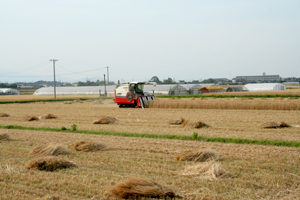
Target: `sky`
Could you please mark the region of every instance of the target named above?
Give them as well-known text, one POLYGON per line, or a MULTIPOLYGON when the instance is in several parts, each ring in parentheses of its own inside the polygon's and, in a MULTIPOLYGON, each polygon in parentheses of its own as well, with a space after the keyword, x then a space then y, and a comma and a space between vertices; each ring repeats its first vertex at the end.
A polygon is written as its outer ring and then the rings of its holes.
POLYGON ((53 63, 49 59, 57 59, 55 66, 56 80, 74 82, 85 80, 102 80, 109 66, 109 81, 146 81, 155 75, 161 80, 169 78, 177 80, 202 80, 210 78, 226 78, 231 79, 237 76, 260 75, 264 72, 268 75, 279 75, 283 77, 300 77, 300 0, 181 0, 125 0, 51 0, 46 1, 34 0, 0 0, 0 82, 30 82, 40 80, 53 80, 53 63))

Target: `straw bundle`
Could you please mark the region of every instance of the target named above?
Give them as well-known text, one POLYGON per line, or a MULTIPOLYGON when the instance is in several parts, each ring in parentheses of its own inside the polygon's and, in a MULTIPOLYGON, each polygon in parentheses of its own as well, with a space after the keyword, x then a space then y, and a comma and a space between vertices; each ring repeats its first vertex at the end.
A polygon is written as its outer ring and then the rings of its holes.
POLYGON ((236 177, 222 169, 219 163, 212 161, 209 162, 207 162, 199 164, 194 166, 190 166, 186 168, 180 173, 181 175, 190 176, 199 176, 205 178, 231 178, 236 177))
POLYGON ((5 113, 0 113, 0 117, 9 117, 9 115, 5 113))
POLYGON ((7 141, 11 140, 8 134, 4 133, 5 134, 0 134, 0 141, 7 141))
POLYGON ((58 169, 64 169, 74 167, 78 167, 77 165, 72 162, 57 157, 51 156, 47 157, 29 160, 25 165, 27 169, 43 170, 48 171, 54 171, 58 169))
POLYGON ((23 120, 27 121, 30 121, 39 120, 36 116, 25 116, 24 115, 23 120))
POLYGON ((193 128, 197 128, 210 127, 208 125, 200 121, 196 121, 196 122, 189 123, 188 125, 193 128))
POLYGON ((168 123, 171 125, 180 125, 186 120, 183 118, 179 118, 181 119, 169 121, 168 123))
POLYGON ((75 150, 79 151, 90 152, 102 150, 107 149, 107 146, 106 145, 92 142, 78 141, 80 142, 76 142, 73 146, 75 150))
POLYGON ((263 124, 258 127, 265 128, 277 128, 280 126, 275 122, 267 122, 263 124))
POLYGON ((38 146, 34 148, 30 151, 30 154, 37 156, 55 156, 67 154, 69 153, 67 149, 63 146, 58 144, 47 144, 49 145, 44 145, 38 146))
POLYGON ((39 119, 54 119, 58 118, 54 115, 52 114, 48 114, 44 116, 40 116, 39 119))
POLYGON ((292 127, 290 125, 284 122, 280 122, 279 125, 280 128, 288 127, 292 127))
POLYGON ((175 160, 180 161, 189 161, 200 162, 204 162, 212 160, 217 160, 219 159, 219 155, 215 152, 211 150, 200 151, 196 151, 194 152, 190 150, 189 151, 185 151, 179 154, 175 157, 175 160))
POLYGON ((113 187, 109 190, 113 196, 119 198, 134 199, 138 199, 142 197, 151 198, 168 198, 166 197, 172 198, 177 197, 176 193, 169 188, 161 185, 155 182, 150 180, 146 180, 134 177, 124 182, 118 183, 113 187))
POLYGON ((93 124, 107 124, 114 123, 118 120, 116 118, 107 116, 100 116, 99 119, 94 121, 93 124))

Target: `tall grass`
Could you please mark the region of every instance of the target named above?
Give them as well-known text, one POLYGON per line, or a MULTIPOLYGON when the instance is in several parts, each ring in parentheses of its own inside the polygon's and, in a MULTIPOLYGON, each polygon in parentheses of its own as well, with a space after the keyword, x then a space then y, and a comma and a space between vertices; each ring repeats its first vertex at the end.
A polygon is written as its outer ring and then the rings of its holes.
POLYGON ((149 108, 161 108, 184 109, 229 109, 258 110, 300 110, 300 100, 296 99, 255 99, 249 98, 227 99, 213 99, 199 98, 194 100, 180 99, 158 99, 154 101, 149 101, 149 108))

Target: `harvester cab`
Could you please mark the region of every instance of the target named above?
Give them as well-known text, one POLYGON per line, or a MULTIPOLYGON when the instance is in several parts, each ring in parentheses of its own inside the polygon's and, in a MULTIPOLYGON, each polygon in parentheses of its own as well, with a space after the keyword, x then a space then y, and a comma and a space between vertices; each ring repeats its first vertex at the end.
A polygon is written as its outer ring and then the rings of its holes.
POLYGON ((126 83, 123 83, 118 87, 115 90, 115 103, 117 103, 118 104, 120 108, 125 107, 139 107, 144 108, 148 107, 148 101, 154 100, 155 99, 154 95, 150 94, 151 93, 144 92, 144 85, 148 85, 151 84, 155 86, 156 84, 157 83, 147 82, 130 82, 126 83))

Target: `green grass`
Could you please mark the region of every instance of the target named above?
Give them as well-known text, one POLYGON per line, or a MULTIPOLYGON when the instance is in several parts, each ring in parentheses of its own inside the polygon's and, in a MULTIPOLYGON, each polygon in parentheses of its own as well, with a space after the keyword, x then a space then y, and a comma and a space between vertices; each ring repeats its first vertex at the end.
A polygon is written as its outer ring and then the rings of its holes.
POLYGON ((99 97, 97 98, 69 98, 53 99, 43 99, 29 100, 25 100, 9 101, 0 101, 0 104, 4 104, 19 103, 26 103, 43 102, 55 102, 68 101, 81 100, 98 99, 110 99, 113 97, 99 97))
POLYGON ((240 98, 281 98, 279 97, 284 98, 293 97, 300 98, 300 95, 296 95, 288 94, 284 95, 278 94, 275 95, 269 94, 267 95, 191 95, 173 96, 158 96, 156 97, 163 98, 190 98, 195 97, 193 98, 198 98, 202 97, 203 98, 209 98, 213 97, 214 98, 233 98, 237 97, 240 98))
POLYGON ((296 147, 300 147, 300 142, 284 141, 259 140, 244 139, 232 138, 221 138, 209 137, 199 136, 195 137, 195 133, 191 136, 169 135, 147 134, 130 133, 114 132, 89 131, 83 130, 75 130, 73 131, 69 129, 64 130, 60 129, 52 128, 27 127, 10 125, 4 126, 0 125, 0 128, 4 129, 8 129, 31 130, 43 131, 60 132, 80 133, 84 134, 105 135, 115 136, 130 137, 150 138, 157 139, 166 139, 189 140, 195 140, 207 142, 215 142, 228 143, 247 144, 270 145, 277 146, 296 147))

